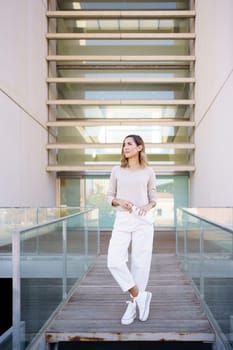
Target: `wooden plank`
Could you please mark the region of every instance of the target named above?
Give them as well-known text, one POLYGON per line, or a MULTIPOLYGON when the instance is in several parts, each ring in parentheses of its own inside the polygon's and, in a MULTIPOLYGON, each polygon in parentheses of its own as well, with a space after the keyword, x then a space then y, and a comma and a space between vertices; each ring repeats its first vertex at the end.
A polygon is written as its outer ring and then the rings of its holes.
MULTIPOLYGON (((93 310, 87 310, 85 305, 81 306, 75 308, 75 307, 67 309, 63 309, 62 314, 57 316, 55 320, 68 320, 70 319, 79 321, 81 317, 82 321, 82 325, 83 327, 83 322, 88 321, 88 328, 90 324, 90 318, 91 321, 102 320, 110 320, 112 323, 112 316, 115 312, 117 304, 113 306, 112 302, 107 304, 106 304, 108 308, 108 312, 106 316, 106 311, 102 305, 96 305, 92 304, 93 308, 94 306, 95 313, 93 313, 93 310), (75 317, 73 315, 76 310, 75 317)), ((169 318, 169 329, 174 320, 177 320, 180 315, 181 314, 179 310, 166 310, 166 314, 163 307, 155 307, 154 304, 150 311, 155 313, 155 318, 153 322, 159 320, 167 321, 169 318)), ((190 310, 182 311, 182 315, 183 319, 181 323, 190 320, 195 319, 191 326, 193 327, 195 322, 200 322, 200 320, 206 321, 206 315, 198 309, 196 311, 190 310)))
MULTIPOLYGON (((112 333, 116 332, 123 333, 123 332, 132 333, 122 325, 118 324, 112 317, 104 317, 100 313, 100 317, 96 317, 96 319, 93 319, 91 314, 87 319, 82 318, 81 321, 77 314, 78 313, 72 313, 77 316, 70 319, 65 318, 59 319, 57 317, 53 324, 50 328, 50 332, 54 331, 57 332, 61 332, 65 333, 70 332, 74 333, 85 332, 95 333, 99 332, 112 333)), ((146 333, 151 332, 161 332, 165 333, 174 332, 181 333, 179 332, 188 333, 207 333, 211 331, 208 321, 199 319, 195 320, 181 320, 178 318, 173 320, 155 319, 154 317, 153 321, 147 321, 145 324, 138 320, 134 321, 133 326, 131 323, 130 327, 133 331, 140 336, 135 339, 136 340, 140 339, 145 332, 144 339, 146 338, 146 333)), ((115 317, 120 318, 123 313, 115 312, 115 317)))
POLYGON ((46 330, 46 338, 47 342, 69 341, 91 341, 95 340, 102 341, 142 340, 147 341, 169 341, 173 340, 180 341, 202 341, 215 342, 215 336, 207 317, 190 283, 180 268, 175 255, 171 254, 154 254, 152 260, 151 273, 148 288, 153 294, 149 318, 146 322, 142 322, 136 319, 134 323, 128 326, 121 325, 120 319, 126 307, 127 293, 123 293, 110 274, 106 266, 106 255, 102 255, 97 258, 96 262, 90 269, 85 277, 77 287, 72 295, 65 303, 63 307, 57 314, 46 330))
POLYGON ((150 332, 142 334, 139 338, 138 334, 121 332, 121 333, 116 332, 111 334, 103 332, 93 333, 79 332, 78 335, 70 332, 65 333, 46 333, 46 343, 56 343, 62 341, 136 341, 183 341, 194 341, 201 342, 199 341, 207 342, 211 342, 211 343, 215 341, 214 335, 211 336, 205 333, 194 333, 170 332, 150 332))

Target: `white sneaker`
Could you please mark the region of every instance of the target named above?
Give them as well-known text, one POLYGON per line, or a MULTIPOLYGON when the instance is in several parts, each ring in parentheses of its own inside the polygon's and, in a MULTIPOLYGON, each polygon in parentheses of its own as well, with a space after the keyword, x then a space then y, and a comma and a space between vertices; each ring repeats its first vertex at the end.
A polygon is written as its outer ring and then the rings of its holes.
POLYGON ((138 307, 139 311, 139 320, 141 321, 145 321, 148 319, 150 308, 150 304, 152 296, 152 293, 150 292, 145 291, 143 292, 139 292, 139 295, 135 298, 134 299, 138 307))
POLYGON ((133 323, 133 322, 136 317, 136 305, 135 301, 132 302, 130 301, 125 302, 128 304, 127 308, 124 314, 121 319, 121 324, 125 325, 129 325, 129 324, 133 323))

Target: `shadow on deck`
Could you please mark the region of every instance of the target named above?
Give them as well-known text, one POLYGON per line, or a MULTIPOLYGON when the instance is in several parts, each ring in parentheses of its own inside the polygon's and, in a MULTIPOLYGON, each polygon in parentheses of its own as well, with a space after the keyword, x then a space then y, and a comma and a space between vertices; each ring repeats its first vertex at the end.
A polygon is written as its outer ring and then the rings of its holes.
POLYGON ((101 254, 78 286, 48 327, 46 333, 46 341, 50 344, 55 343, 60 344, 58 349, 74 349, 79 341, 78 349, 85 349, 100 349, 100 342, 102 350, 104 342, 111 343, 111 349, 115 349, 120 340, 122 349, 126 341, 127 349, 133 348, 133 344, 137 342, 135 349, 141 349, 147 342, 148 349, 152 349, 152 345, 155 341, 157 349, 184 349, 184 343, 189 342, 188 348, 192 349, 192 344, 196 345, 195 349, 210 349, 215 340, 215 336, 207 317, 187 278, 180 268, 174 252, 175 246, 175 234, 163 232, 156 235, 151 272, 148 288, 153 294, 149 318, 145 323, 138 320, 128 326, 121 325, 120 320, 126 306, 127 294, 122 293, 106 267, 106 249, 109 235, 102 236, 101 249, 101 254))

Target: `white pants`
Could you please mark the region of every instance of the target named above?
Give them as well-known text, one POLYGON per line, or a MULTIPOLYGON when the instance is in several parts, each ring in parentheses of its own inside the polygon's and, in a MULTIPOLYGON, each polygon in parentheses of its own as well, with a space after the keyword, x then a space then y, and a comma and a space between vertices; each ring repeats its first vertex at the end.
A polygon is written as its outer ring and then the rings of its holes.
POLYGON ((107 265, 111 273, 123 291, 125 292, 135 286, 139 287, 139 291, 144 291, 148 283, 151 263, 153 245, 154 229, 153 224, 144 223, 141 218, 132 213, 126 212, 117 212, 111 238, 109 243, 107 265), (129 268, 128 262, 129 252, 129 246, 132 241, 131 250, 131 263, 129 268))

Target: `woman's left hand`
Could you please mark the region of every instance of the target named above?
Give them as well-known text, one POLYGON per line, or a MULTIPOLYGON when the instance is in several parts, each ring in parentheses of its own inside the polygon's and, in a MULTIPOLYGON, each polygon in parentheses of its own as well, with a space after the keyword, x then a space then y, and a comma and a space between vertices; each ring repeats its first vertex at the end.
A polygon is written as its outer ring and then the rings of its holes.
POLYGON ((154 203, 150 203, 148 204, 138 208, 138 214, 143 216, 146 215, 147 212, 152 209, 155 205, 154 203))
POLYGON ((147 215, 146 214, 151 208, 151 207, 149 204, 138 208, 138 215, 145 216, 143 215, 147 215))

